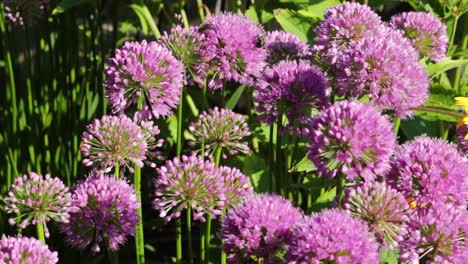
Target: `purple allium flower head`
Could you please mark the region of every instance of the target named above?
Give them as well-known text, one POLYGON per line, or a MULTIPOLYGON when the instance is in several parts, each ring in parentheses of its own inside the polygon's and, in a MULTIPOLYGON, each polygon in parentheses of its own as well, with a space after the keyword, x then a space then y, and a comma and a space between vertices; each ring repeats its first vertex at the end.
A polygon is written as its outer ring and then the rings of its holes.
POLYGON ((247 199, 243 202, 229 211, 222 220, 220 236, 223 242, 222 246, 222 250, 226 252, 230 263, 246 263, 253 259, 263 259, 265 263, 283 263, 277 259, 277 254, 285 251, 285 242, 294 224, 302 218, 302 212, 296 208, 288 201, 277 195, 262 194, 253 196, 247 199))
POLYGON ((137 210, 140 206, 133 187, 127 183, 125 179, 116 180, 115 177, 102 174, 94 171, 93 174, 88 176, 86 180, 79 183, 73 192, 72 201, 73 208, 70 214, 70 222, 66 224, 62 225, 62 231, 66 236, 66 241, 71 245, 80 249, 84 249, 88 247, 95 253, 99 252, 100 248, 99 244, 103 243, 111 249, 116 250, 126 242, 128 236, 133 236, 136 225, 139 219, 137 214, 137 210))
POLYGON ((201 113, 197 122, 192 122, 189 127, 189 131, 195 136, 196 140, 193 144, 200 144, 204 140, 206 156, 212 156, 218 148, 222 148, 224 158, 226 158, 228 154, 233 155, 240 152, 246 154, 250 153, 250 148, 244 138, 250 136, 251 133, 245 119, 242 115, 236 113, 229 109, 225 109, 214 107, 214 108, 201 113))
POLYGON ((391 248, 396 247, 406 233, 406 224, 409 219, 410 207, 404 196, 400 193, 386 184, 377 182, 370 182, 354 188, 347 194, 346 201, 344 206, 352 215, 361 219, 367 223, 374 234, 378 242, 383 245, 391 248))
POLYGON ((208 161, 204 161, 201 157, 183 155, 180 159, 176 158, 166 161, 165 165, 156 169, 158 176, 154 178, 155 192, 156 197, 153 203, 155 209, 159 211, 159 215, 167 221, 180 217, 182 209, 192 210, 194 220, 205 221, 205 214, 209 214, 213 217, 221 214, 221 208, 225 206, 226 202, 224 194, 224 186, 223 181, 213 163, 208 161))
POLYGON ((30 26, 44 14, 49 8, 49 0, 2 0, 4 7, 5 17, 12 23, 16 25, 23 26, 30 26))
POLYGON ((335 64, 341 53, 349 48, 350 44, 376 31, 382 24, 381 18, 366 5, 362 5, 358 3, 351 3, 349 2, 341 5, 332 7, 327 10, 324 16, 324 20, 314 29, 317 39, 313 49, 320 58, 325 64, 335 64))
POLYGON ((142 106, 139 117, 143 119, 151 119, 153 115, 156 118, 167 116, 171 114, 173 109, 177 107, 184 80, 184 70, 182 62, 178 61, 172 54, 170 50, 156 42, 146 42, 145 40, 141 42, 136 42, 130 41, 126 42, 122 48, 116 50, 113 58, 108 59, 108 64, 105 69, 106 79, 105 83, 110 104, 114 113, 122 113, 132 106, 135 111, 138 105, 142 106))
POLYGON ((462 156, 455 145, 440 139, 430 138, 426 136, 421 136, 412 140, 397 148, 396 153, 392 162, 392 169, 388 176, 389 183, 402 193, 406 198, 416 202, 417 208, 422 208, 427 207, 437 201, 454 203, 461 206, 465 205, 468 198, 468 180, 467 176, 468 166, 468 160, 462 156))
POLYGON ((287 263, 303 264, 314 263, 326 263, 331 262, 339 264, 342 263, 379 263, 378 243, 374 240, 365 223, 358 219, 353 217, 346 211, 335 209, 326 209, 319 213, 316 213, 306 217, 295 226, 288 244, 288 250, 286 256, 287 263))
POLYGON ((370 104, 361 104, 355 101, 350 100, 337 103, 326 109, 321 112, 318 117, 314 119, 311 126, 309 135, 310 149, 309 157, 317 167, 319 175, 334 178, 338 173, 342 173, 346 175, 347 180, 351 181, 360 176, 367 180, 372 180, 377 176, 383 176, 390 168, 390 158, 396 145, 396 137, 393 131, 393 127, 387 116, 381 114, 377 108, 370 104))
POLYGON ((392 110, 401 118, 405 118, 412 115, 412 108, 422 105, 428 97, 428 92, 430 80, 425 69, 419 62, 417 51, 413 48, 409 40, 404 37, 401 32, 384 26, 381 26, 377 34, 368 35, 355 43, 353 47, 344 52, 337 63, 338 72, 337 70, 336 82, 337 94, 355 97, 361 97, 367 95, 371 101, 382 108, 392 110))
POLYGON ((464 124, 465 125, 461 125, 458 129, 457 127, 457 138, 459 146, 459 148, 464 155, 468 154, 468 125, 464 124))
POLYGON ((70 208, 71 206, 71 196, 69 190, 59 178, 55 177, 53 178, 49 175, 44 176, 31 172, 29 174, 16 178, 14 184, 9 188, 7 196, 4 198, 5 206, 5 212, 15 215, 9 219, 10 224, 16 224, 22 229, 26 228, 29 224, 40 224, 44 225, 46 238, 50 236, 47 228, 45 224, 51 220, 59 222, 68 222, 70 208))
POLYGON ((438 18, 431 14, 426 12, 404 12, 391 17, 390 26, 396 29, 401 29, 409 40, 410 39, 412 44, 419 52, 422 57, 427 57, 436 63, 446 56, 446 52, 448 43, 448 38, 446 34, 446 26, 438 18))
POLYGON ((452 204, 442 203, 438 203, 437 205, 413 215, 410 221, 410 226, 411 230, 407 237, 400 245, 400 260, 406 263, 438 263, 442 264, 463 263, 468 263, 468 250, 467 246, 468 232, 468 213, 465 207, 460 208, 452 204))
POLYGON ((245 175, 238 169, 224 166, 220 166, 218 170, 219 175, 222 179, 224 184, 224 188, 223 199, 221 199, 225 201, 225 207, 232 207, 238 204, 247 197, 253 195, 253 189, 250 184, 249 178, 245 175))
POLYGON ((106 115, 99 119, 95 119, 92 123, 87 126, 86 130, 82 135, 82 142, 81 151, 84 158, 82 163, 86 166, 93 166, 102 169, 108 172, 116 165, 127 165, 130 161, 143 168, 143 161, 148 148, 148 144, 144 137, 149 137, 147 133, 143 134, 142 129, 128 117, 124 115, 118 116, 110 116, 106 115))
POLYGON ((58 253, 50 250, 47 245, 44 244, 40 241, 34 238, 18 236, 17 237, 13 237, 2 235, 0 242, 0 263, 9 264, 53 264, 58 263, 58 253))
POLYGON ((198 27, 185 28, 180 25, 177 25, 171 29, 170 33, 165 32, 161 39, 159 40, 161 44, 167 47, 177 59, 183 63, 187 74, 186 78, 190 81, 194 81, 202 86, 204 83, 205 72, 207 66, 203 56, 203 51, 205 48, 205 36, 199 32, 198 27))
POLYGON ((314 112, 329 105, 326 93, 328 86, 328 82, 321 71, 316 67, 311 65, 304 61, 297 62, 293 61, 283 61, 267 69, 259 81, 253 99, 258 105, 255 109, 260 113, 259 119, 264 122, 271 125, 283 114, 287 116, 289 123, 286 127, 287 130, 291 130, 299 134, 303 134, 307 133, 307 127, 311 120, 314 112))
POLYGON ((267 52, 262 46, 260 42, 265 33, 263 28, 258 24, 241 15, 229 13, 225 13, 207 18, 200 27, 200 31, 206 36, 206 47, 203 51, 203 55, 208 64, 209 68, 207 72, 208 82, 208 87, 213 90, 221 88, 224 81, 234 81, 246 85, 253 85, 254 79, 260 75, 266 63, 267 52))
POLYGON ((311 52, 307 44, 294 35, 288 32, 282 31, 272 31, 266 33, 265 40, 265 47, 268 53, 267 62, 270 64, 275 64, 281 61, 286 60, 305 60, 311 58, 311 52))

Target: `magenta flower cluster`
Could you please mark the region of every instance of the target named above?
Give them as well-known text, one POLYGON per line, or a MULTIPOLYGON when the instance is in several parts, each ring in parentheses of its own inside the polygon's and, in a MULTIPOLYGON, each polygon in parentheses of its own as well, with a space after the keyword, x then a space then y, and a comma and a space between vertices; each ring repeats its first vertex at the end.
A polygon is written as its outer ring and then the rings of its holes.
POLYGON ((410 41, 403 36, 401 32, 385 27, 381 27, 375 33, 362 38, 354 43, 353 47, 345 52, 338 60, 338 68, 336 77, 337 93, 341 95, 345 95, 353 97, 360 97, 367 95, 371 101, 382 108, 391 110, 395 112, 397 116, 404 118, 410 116, 413 108, 423 104, 428 97, 429 79, 425 69, 419 63, 417 51, 412 47, 410 41))
POLYGON ((45 245, 40 241, 34 238, 18 236, 17 237, 13 237, 2 235, 0 242, 0 263, 11 264, 54 264, 58 263, 58 256, 57 252, 52 251, 45 245))
POLYGON ((366 224, 358 219, 352 217, 348 212, 335 209, 328 209, 306 217, 296 225, 292 233, 286 257, 287 263, 305 264, 310 263, 379 263, 379 248, 377 243, 369 232, 366 224))
POLYGON ((7 195, 4 199, 5 205, 4 210, 12 215, 9 221, 11 225, 17 224, 22 229, 26 228, 29 224, 36 225, 43 225, 45 228, 45 235, 49 238, 49 232, 47 228, 46 223, 52 220, 59 222, 66 223, 69 221, 69 213, 71 209, 71 196, 68 189, 60 179, 55 177, 53 178, 49 175, 44 176, 31 172, 23 176, 18 177, 8 191, 7 195))
POLYGON ((214 163, 204 160, 200 157, 196 156, 184 156, 167 161, 165 165, 156 169, 158 176, 154 179, 155 191, 154 208, 159 211, 159 216, 168 221, 174 218, 180 217, 181 213, 184 209, 193 211, 193 216, 194 220, 205 221, 208 213, 213 218, 221 214, 223 209, 233 206, 247 196, 251 194, 253 190, 248 184, 248 179, 238 170, 225 167, 216 168, 214 163))
POLYGON ((259 77, 266 63, 267 52, 261 44, 261 40, 265 34, 264 29, 244 16, 230 13, 224 13, 219 15, 207 18, 200 26, 200 31, 205 35, 206 41, 203 55, 208 64, 208 69, 205 74, 208 79, 208 87, 213 90, 222 88, 224 82, 230 81, 234 81, 244 85, 253 85, 255 78, 259 77))
POLYGON ((183 64, 172 55, 171 51, 156 42, 149 42, 145 41, 137 42, 130 41, 125 43, 123 47, 115 51, 115 57, 108 59, 108 64, 105 69, 106 79, 105 83, 107 91, 107 96, 113 112, 116 114, 128 112, 132 113, 137 112, 140 119, 151 119, 153 116, 157 118, 169 116, 179 103, 179 98, 184 80, 184 69, 183 64))
POLYGON ((371 230, 380 244, 392 248, 397 247, 399 241, 403 240, 403 236, 407 233, 406 225, 409 221, 410 207, 404 196, 400 193, 385 183, 373 182, 366 183, 350 190, 347 196, 344 206, 352 215, 361 219, 368 224, 371 230))
POLYGON ((298 134, 306 134, 308 130, 308 125, 311 121, 313 113, 329 105, 327 94, 328 82, 323 73, 316 67, 304 61, 282 61, 277 64, 265 70, 265 72, 258 82, 253 99, 257 104, 256 110, 259 114, 259 119, 264 122, 271 125, 285 114, 288 119, 288 123, 285 128, 298 134))
POLYGON ((467 245, 468 233, 468 213, 464 207, 460 208, 448 203, 438 203, 437 205, 417 214, 412 215, 410 222, 411 232, 408 234, 407 239, 402 242, 400 246, 400 260, 406 263, 468 263, 467 245))
POLYGON ((62 232, 66 235, 66 239, 69 244, 80 249, 84 249, 89 246, 94 253, 100 252, 100 244, 104 244, 112 250, 116 250, 126 242, 128 236, 133 236, 135 231, 135 227, 139 219, 137 214, 137 210, 140 206, 133 188, 125 179, 117 180, 112 176, 108 176, 97 172, 93 172, 88 176, 86 180, 79 183, 73 191, 72 200, 72 208, 70 212, 70 221, 66 224, 62 225, 62 232))
POLYGON ((4 14, 6 19, 13 24, 23 27, 24 26, 30 26, 39 19, 45 12, 49 11, 50 5, 50 0, 2 0, 4 7, 4 14))
POLYGON ((87 126, 86 130, 82 135, 82 142, 81 151, 84 158, 82 163, 86 166, 92 166, 104 170, 108 172, 117 165, 122 166, 133 163, 143 168, 143 162, 146 158, 146 154, 148 147, 145 137, 151 137, 156 131, 152 129, 145 128, 146 134, 144 135, 141 128, 128 117, 124 115, 118 116, 110 116, 106 115, 99 119, 95 119, 92 123, 87 126))
POLYGON ((222 220, 222 224, 220 236, 223 242, 222 249, 227 253, 227 257, 230 263, 246 263, 252 260, 256 260, 262 263, 281 263, 281 259, 276 259, 276 253, 280 253, 285 251, 285 244, 290 234, 292 228, 303 216, 299 209, 294 208, 291 202, 275 195, 262 194, 251 197, 247 200, 231 210, 227 214, 222 220))
POLYGON ((248 154, 250 150, 246 139, 251 133, 245 119, 242 115, 236 113, 229 109, 214 107, 215 108, 203 112, 198 116, 198 121, 190 123, 189 130, 194 136, 196 140, 193 145, 204 145, 205 156, 213 156, 217 150, 222 152, 225 159, 229 155, 234 155, 238 153, 248 154))
POLYGON ((448 44, 448 38, 446 32, 446 26, 438 18, 431 14, 426 12, 404 12, 391 17, 390 26, 396 29, 401 29, 404 33, 406 38, 410 39, 412 44, 419 52, 422 57, 426 57, 435 62, 439 61, 446 56, 446 52, 448 44))
POLYGON ((393 132, 393 127, 387 116, 382 115, 378 109, 370 104, 362 104, 352 100, 337 103, 323 110, 318 117, 313 120, 310 129, 309 138, 310 148, 309 157, 316 166, 320 175, 335 178, 338 173, 342 173, 350 182, 360 176, 366 180, 373 180, 379 176, 383 176, 390 168, 390 158, 396 145, 396 138, 393 132))
POLYGON ((280 31, 272 31, 266 33, 264 46, 265 46, 268 55, 266 61, 271 65, 275 64, 281 61, 288 60, 306 60, 311 58, 311 51, 307 44, 296 36, 288 32, 280 31))
POLYGON ((425 136, 421 136, 397 148, 396 153, 392 161, 392 168, 388 176, 389 182, 406 197, 410 198, 416 202, 418 208, 423 208, 430 207, 435 203, 441 202, 446 203, 452 203, 458 205, 465 205, 468 198, 468 182, 466 178, 468 167, 468 161, 458 151, 456 146, 440 139, 436 139, 425 136))

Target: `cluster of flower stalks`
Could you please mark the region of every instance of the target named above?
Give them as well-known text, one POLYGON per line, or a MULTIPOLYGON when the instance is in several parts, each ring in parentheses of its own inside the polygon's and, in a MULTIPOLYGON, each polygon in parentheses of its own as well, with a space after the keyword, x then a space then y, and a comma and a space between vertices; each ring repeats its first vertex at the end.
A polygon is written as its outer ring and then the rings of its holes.
MULTIPOLYGON (((417 12, 401 13, 385 22, 366 5, 348 3, 328 9, 323 19, 314 30, 316 40, 311 47, 290 33, 278 31, 266 32, 261 26, 238 14, 226 13, 209 17, 196 27, 177 26, 155 41, 128 41, 109 58, 105 69, 107 97, 111 114, 96 119, 85 128, 81 140, 82 163, 90 172, 70 190, 57 178, 30 173, 16 179, 3 200, 10 224, 22 229, 36 225, 38 240, 24 236, 4 237, 0 240, 0 263, 58 263, 58 254, 48 249, 45 243, 50 235, 63 236, 70 247, 96 254, 109 250, 110 261, 115 261, 116 252, 134 235, 136 263, 145 263, 144 231, 154 228, 143 224, 142 217, 158 217, 175 225, 175 262, 180 263, 378 263, 383 253, 393 251, 405 263, 468 263, 468 215, 466 208, 468 198, 467 117, 458 122, 460 145, 422 135, 404 143, 397 141, 399 119, 412 118, 414 110, 428 99, 430 79, 420 59, 436 62, 445 57, 448 44, 445 26, 433 15, 417 12), (264 172, 268 193, 254 193, 252 173, 234 168, 235 160, 244 160, 253 152, 271 161, 264 172), (238 104, 254 105, 252 113, 236 113, 221 100, 227 89, 235 85, 247 88, 252 94, 238 104), (300 201, 309 199, 294 189, 299 184, 307 193, 318 192, 332 197, 324 209, 307 207, 300 201), (183 108, 187 93, 196 88, 201 95, 199 116, 191 117, 183 108), (298 146, 304 146, 308 171, 292 168, 298 163, 298 146), (142 170, 145 177, 153 177, 153 193, 141 195, 142 170), (176 125, 174 138, 159 138, 168 123, 176 125), (60 225, 60 233, 49 232, 47 225, 51 221, 60 225), (153 210, 142 207, 142 197, 151 197, 153 210), (201 234, 191 234, 194 224, 201 228, 201 234), (248 127, 256 119, 263 127, 248 127), (259 143, 266 151, 259 154, 259 143), (219 249, 214 257, 213 246, 219 249)), ((468 99, 458 97, 457 103, 468 110, 468 99)))

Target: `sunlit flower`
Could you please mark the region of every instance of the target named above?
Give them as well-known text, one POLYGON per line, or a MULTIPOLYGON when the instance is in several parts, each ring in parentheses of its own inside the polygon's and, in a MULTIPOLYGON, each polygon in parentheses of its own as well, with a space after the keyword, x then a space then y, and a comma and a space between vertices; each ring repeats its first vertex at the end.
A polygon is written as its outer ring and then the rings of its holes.
POLYGON ((26 228, 29 224, 37 225, 38 224, 44 225, 46 238, 49 234, 46 223, 52 220, 65 223, 69 221, 69 214, 71 203, 71 196, 68 189, 60 179, 56 177, 53 178, 49 175, 44 176, 31 172, 29 174, 16 178, 14 184, 8 189, 8 194, 5 198, 5 212, 15 215, 9 219, 10 224, 17 224, 22 229, 26 228))
POLYGON ((296 36, 288 32, 282 31, 272 31, 266 33, 265 40, 265 47, 268 53, 267 60, 269 64, 275 64, 281 61, 288 60, 294 61, 295 60, 302 60, 309 59, 311 55, 311 51, 305 42, 301 40, 296 36))
POLYGON ((105 84, 107 91, 107 97, 112 108, 113 114, 119 114, 127 112, 139 112, 139 118, 147 120, 152 118, 153 116, 157 118, 169 116, 179 103, 179 99, 184 80, 184 71, 183 64, 173 56, 170 50, 155 41, 149 42, 144 40, 141 42, 127 41, 122 48, 115 50, 115 54, 113 58, 108 58, 108 64, 105 69, 106 79, 105 84))
POLYGON ((72 209, 70 213, 70 219, 69 223, 62 225, 62 231, 66 236, 66 241, 71 245, 80 249, 84 249, 91 245, 91 249, 95 254, 101 250, 99 245, 103 243, 112 250, 116 250, 126 242, 128 236, 133 236, 139 217, 137 213, 137 208, 141 206, 137 200, 134 188, 123 179, 117 180, 112 176, 103 175, 94 171, 93 174, 88 176, 85 181, 80 182, 74 190, 72 197, 72 209))
POLYGON ((391 18, 390 25, 391 27, 402 30, 407 38, 410 39, 414 47, 418 50, 422 57, 426 57, 436 62, 440 61, 442 58, 446 57, 446 52, 448 43, 448 39, 446 33, 446 28, 445 24, 432 14, 425 12, 404 12, 396 15, 391 18))
POLYGON ((48 246, 44 244, 40 241, 34 238, 18 236, 17 237, 13 237, 2 235, 0 242, 0 263, 9 264, 53 264, 58 263, 58 256, 57 252, 51 251, 48 246))

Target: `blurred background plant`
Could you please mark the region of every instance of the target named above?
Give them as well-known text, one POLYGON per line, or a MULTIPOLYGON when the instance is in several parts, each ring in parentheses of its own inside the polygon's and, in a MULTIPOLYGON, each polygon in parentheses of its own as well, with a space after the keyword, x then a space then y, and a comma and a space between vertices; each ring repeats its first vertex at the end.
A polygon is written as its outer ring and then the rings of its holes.
MULTIPOLYGON (((239 12, 260 23, 268 30, 284 29, 310 45, 314 43, 313 29, 323 17, 325 9, 342 3, 337 0, 149 0, 128 1, 120 0, 3 0, 0 4, 0 84, 0 120, 2 124, 0 131, 0 194, 4 194, 17 177, 29 171, 58 175, 67 186, 74 186, 85 174, 85 168, 80 165, 80 136, 92 119, 110 113, 105 96, 104 69, 114 50, 128 40, 155 40, 176 25, 200 24, 206 17, 226 11, 239 12)), ((460 109, 452 103, 454 97, 468 95, 468 75, 465 70, 468 39, 468 0, 438 0, 420 1, 364 0, 387 21, 394 14, 404 11, 426 11, 440 18, 447 26, 448 56, 437 62, 423 61, 432 80, 430 98, 415 113, 415 118, 401 121, 399 132, 400 140, 404 141, 422 134, 449 139, 456 138, 455 127, 450 123, 457 122, 456 114, 460 109)), ((290 189, 281 190, 284 196, 297 197, 298 205, 315 210, 328 206, 335 196, 335 190, 317 190, 316 182, 325 180, 306 175, 316 169, 306 156, 306 141, 294 142, 298 149, 290 150, 288 134, 280 135, 252 117, 255 110, 252 100, 252 88, 231 83, 219 92, 208 95, 208 102, 201 102, 203 89, 191 89, 184 93, 184 120, 193 120, 209 106, 220 105, 246 115, 252 134, 250 138, 251 154, 230 157, 224 162, 239 168, 249 177, 256 192, 268 192, 274 184, 269 176, 270 171, 277 169, 266 154, 271 146, 262 142, 271 142, 285 153, 294 153, 281 166, 295 177, 280 179, 295 181, 287 183, 290 189)), ((172 249, 172 227, 165 228, 149 208, 143 222, 148 223, 146 249, 150 254, 149 259, 163 259, 165 247, 172 249)), ((161 129, 159 137, 164 139, 166 152, 175 153, 177 121, 174 115, 166 119, 156 120, 161 129)), ((55 248, 60 248, 60 259, 65 263, 76 261, 78 253, 82 263, 99 262, 103 256, 94 257, 65 248, 58 239, 49 243, 55 248)), ((151 177, 142 177, 143 208, 150 207, 151 177)), ((6 214, 0 213, 0 233, 10 233, 13 229, 7 223, 6 214)), ((182 135, 187 141, 194 140, 187 127, 182 135)), ((133 251, 123 248, 121 256, 130 258, 133 251)), ((124 247, 131 248, 133 244, 129 243, 124 247)))

